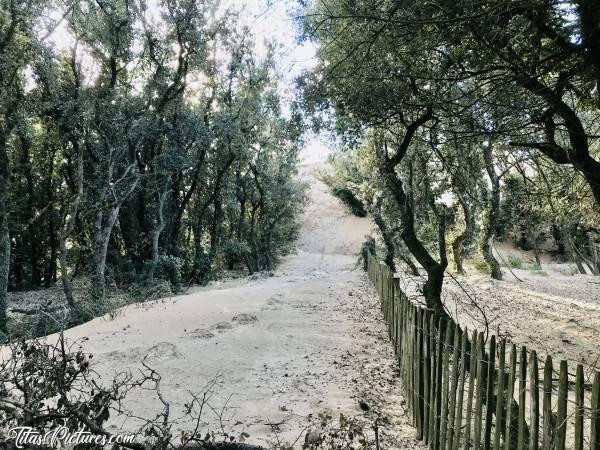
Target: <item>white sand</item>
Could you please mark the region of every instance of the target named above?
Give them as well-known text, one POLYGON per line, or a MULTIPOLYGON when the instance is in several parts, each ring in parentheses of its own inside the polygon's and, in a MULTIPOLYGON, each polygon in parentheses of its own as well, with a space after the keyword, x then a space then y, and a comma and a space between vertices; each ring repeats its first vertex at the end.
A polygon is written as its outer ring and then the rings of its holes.
MULTIPOLYGON (((221 385, 211 402, 217 408, 226 404, 224 430, 238 435, 244 431, 250 435, 246 442, 262 444, 274 439, 276 430, 284 441, 292 442, 301 435, 299 447, 303 441, 309 414, 316 418, 319 413, 364 417, 372 420, 381 415, 388 433, 386 448, 422 448, 414 441, 415 431, 406 423, 394 360, 372 289, 361 269, 356 267, 360 246, 371 227, 369 219, 352 217, 312 174, 313 166, 304 166, 302 176, 311 184, 310 203, 306 210, 297 254, 286 258, 271 278, 220 283, 197 290, 191 294, 125 308, 115 319, 99 318, 66 332, 68 340, 85 337, 84 350, 95 355, 95 369, 106 381, 121 370, 136 370, 145 354, 149 364, 163 376, 163 392, 176 416, 180 414, 184 403, 189 400, 188 391, 197 392, 219 373, 221 385), (365 400, 371 407, 367 413, 360 410, 358 400, 365 400)), ((147 417, 159 410, 161 404, 148 391, 127 398, 126 406, 135 413, 147 417)), ((216 413, 209 411, 205 416, 207 422, 203 431, 218 431, 219 423, 216 413)), ((111 426, 131 429, 137 422, 113 416, 111 426)))
POLYGON ((547 255, 542 256, 542 271, 527 270, 535 263, 533 253, 519 250, 509 242, 497 243, 496 247, 506 262, 510 256, 518 258, 523 262, 523 269, 512 269, 513 274, 503 265, 503 281, 496 281, 467 264, 467 276, 456 276, 462 288, 448 276, 445 281, 444 294, 445 303, 450 312, 462 325, 472 329, 484 330, 483 317, 480 310, 472 305, 471 299, 475 300, 487 318, 490 333, 507 337, 510 341, 536 350, 539 356, 543 358, 550 353, 555 361, 568 360, 574 372, 576 363, 583 363, 587 374, 591 366, 600 367, 600 278, 592 275, 573 275, 576 271, 573 264, 557 264, 547 255))

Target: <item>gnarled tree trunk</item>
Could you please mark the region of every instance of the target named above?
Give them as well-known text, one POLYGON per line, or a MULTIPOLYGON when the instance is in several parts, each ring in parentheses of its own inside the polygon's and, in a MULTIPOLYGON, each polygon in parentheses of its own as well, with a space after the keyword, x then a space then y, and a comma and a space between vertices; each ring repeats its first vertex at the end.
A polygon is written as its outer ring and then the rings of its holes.
POLYGON ((157 193, 157 224, 153 232, 152 247, 152 258, 149 276, 150 280, 154 278, 155 271, 158 264, 160 255, 159 248, 159 244, 160 236, 165 227, 164 213, 163 212, 165 203, 168 193, 167 187, 165 186, 162 192, 157 193))
POLYGON ((458 200, 463 212, 465 224, 465 228, 463 232, 456 237, 452 243, 452 249, 455 266, 457 273, 464 274, 465 272, 463 265, 464 251, 464 245, 472 240, 474 225, 473 210, 462 194, 456 193, 458 200))
POLYGON ((380 231, 386 248, 386 255, 384 261, 392 271, 392 272, 396 272, 394 260, 395 256, 395 248, 392 235, 391 235, 390 231, 386 225, 381 213, 379 206, 375 206, 372 210, 374 220, 380 231))
POLYGON ((488 202, 487 215, 484 221, 480 248, 484 258, 490 269, 491 277, 497 280, 502 280, 502 273, 500 266, 493 253, 493 244, 495 237, 495 230, 499 216, 500 200, 500 180, 495 170, 493 159, 493 147, 491 141, 483 147, 483 151, 486 170, 490 179, 492 187, 491 197, 488 202))
POLYGON ((74 226, 78 212, 79 206, 83 196, 83 153, 81 148, 76 141, 72 141, 77 151, 78 160, 77 165, 77 193, 71 204, 68 214, 65 218, 64 223, 59 235, 59 257, 61 278, 64 293, 68 304, 72 309, 75 305, 72 287, 68 274, 67 253, 67 248, 66 241, 74 226))

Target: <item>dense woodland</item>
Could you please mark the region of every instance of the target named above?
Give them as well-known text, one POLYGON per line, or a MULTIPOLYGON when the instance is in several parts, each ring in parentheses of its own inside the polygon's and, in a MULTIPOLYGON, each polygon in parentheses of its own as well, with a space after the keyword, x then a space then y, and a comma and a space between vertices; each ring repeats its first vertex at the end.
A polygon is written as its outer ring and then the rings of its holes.
POLYGON ((304 91, 304 107, 313 114, 313 126, 334 129, 344 138, 346 151, 335 157, 333 177, 327 179, 341 198, 354 207, 361 204, 371 213, 383 237, 386 263, 393 268, 398 262, 415 275, 424 270, 422 291, 428 306, 444 317, 442 290, 446 270, 464 273, 464 257, 482 255, 482 264, 493 278, 502 279, 501 263, 494 252, 495 241, 508 238, 538 257, 543 248, 553 253, 558 260, 575 262, 580 273, 600 274, 600 228, 600 3, 594 0, 512 2, 504 0, 445 2, 408 1, 315 1, 303 20, 304 38, 318 41, 320 66, 300 81, 304 91))
POLYGON ((303 188, 294 178, 300 136, 299 121, 282 116, 277 73, 271 49, 257 53, 251 31, 239 24, 238 13, 220 8, 216 3, 187 0, 164 0, 149 8, 146 1, 91 1, 1 0, 0 21, 0 332, 11 333, 11 322, 7 315, 7 292, 48 287, 61 283, 73 324, 107 311, 111 290, 134 290, 143 298, 153 289, 163 295, 194 283, 206 284, 220 269, 240 269, 250 273, 271 268, 279 255, 288 252, 297 232, 296 217, 304 200, 303 188), (72 285, 74 279, 90 280, 86 294, 76 298, 72 285))

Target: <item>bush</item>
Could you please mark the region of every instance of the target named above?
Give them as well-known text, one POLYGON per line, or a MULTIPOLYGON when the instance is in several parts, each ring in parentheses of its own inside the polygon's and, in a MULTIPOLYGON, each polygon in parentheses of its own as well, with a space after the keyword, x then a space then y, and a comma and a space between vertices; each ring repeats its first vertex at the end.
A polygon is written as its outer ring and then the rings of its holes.
POLYGON ((482 259, 478 259, 473 262, 473 266, 476 270, 485 274, 490 274, 490 269, 487 263, 482 259))
MULTIPOLYGON (((159 259, 154 271, 153 280, 164 281, 169 283, 174 291, 179 290, 181 283, 183 270, 185 262, 182 258, 171 255, 161 255, 159 259)), ((148 275, 150 272, 152 262, 150 261, 145 264, 143 272, 144 275, 142 280, 139 280, 137 284, 143 284, 147 281, 148 275)))
POLYGON ((529 271, 533 274, 542 276, 546 276, 548 275, 547 272, 543 271, 542 266, 536 263, 534 263, 529 267, 529 271))
POLYGON ((131 285, 128 290, 128 293, 131 298, 137 302, 140 301, 155 300, 166 297, 171 297, 174 293, 172 285, 169 281, 155 278, 153 279, 147 279, 131 285))
POLYGON ((509 256, 508 259, 508 263, 511 268, 522 269, 523 265, 522 259, 518 257, 514 256, 509 256))
POLYGON ((332 187, 332 193, 344 203, 350 210, 355 216, 362 217, 366 217, 366 211, 363 202, 354 195, 349 189, 341 187, 332 187))
POLYGON ((362 261, 364 271, 366 272, 368 269, 368 260, 369 254, 376 255, 376 251, 375 240, 369 236, 366 241, 362 243, 361 252, 361 256, 359 260, 359 264, 362 261))
POLYGON ((228 261, 242 261, 251 254, 251 249, 247 242, 243 241, 238 241, 233 239, 229 239, 225 245, 224 250, 225 255, 228 261))

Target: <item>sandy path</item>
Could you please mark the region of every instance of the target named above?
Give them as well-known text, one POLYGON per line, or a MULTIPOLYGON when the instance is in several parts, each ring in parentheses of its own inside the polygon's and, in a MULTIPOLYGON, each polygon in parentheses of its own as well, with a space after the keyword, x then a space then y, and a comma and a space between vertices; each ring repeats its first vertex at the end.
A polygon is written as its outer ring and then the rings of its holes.
MULTIPOLYGON (((310 203, 305 212, 297 254, 286 258, 272 278, 219 283, 188 295, 125 308, 114 320, 98 319, 67 331, 68 340, 85 337, 84 350, 95 355, 95 369, 106 380, 121 370, 136 370, 145 354, 149 364, 162 375, 164 395, 178 415, 189 396, 188 391, 197 392, 217 374, 220 384, 211 402, 217 409, 227 404, 223 417, 225 431, 237 435, 246 432, 251 436, 245 441, 264 444, 278 437, 290 443, 301 435, 300 444, 304 441, 304 431, 320 414, 356 416, 369 420, 382 417, 387 448, 417 448, 413 429, 406 424, 402 408, 403 402, 394 361, 373 291, 356 262, 361 243, 371 227, 369 220, 350 216, 324 186, 311 175, 313 167, 303 167, 303 177, 311 184, 310 203), (360 399, 371 405, 368 412, 362 411, 358 404, 360 399)), ((148 417, 160 408, 159 401, 149 392, 139 392, 127 399, 126 406, 134 413, 148 417)), ((214 412, 208 411, 204 431, 219 429, 219 420, 214 412)), ((132 429, 136 421, 112 418, 112 427, 132 429)))

